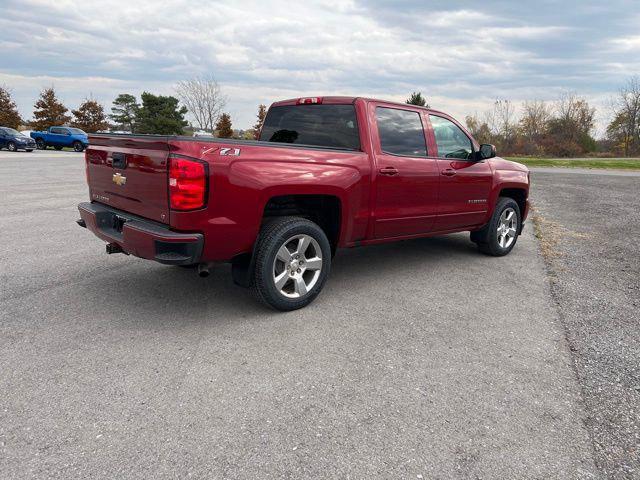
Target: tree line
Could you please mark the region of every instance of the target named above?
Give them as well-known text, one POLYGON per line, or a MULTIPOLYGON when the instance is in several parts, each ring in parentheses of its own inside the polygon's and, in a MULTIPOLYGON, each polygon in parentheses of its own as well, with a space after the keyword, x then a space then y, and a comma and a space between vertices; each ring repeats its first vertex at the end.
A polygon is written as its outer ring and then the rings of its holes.
POLYGON ((34 105, 33 119, 27 122, 22 118, 8 88, 0 85, 0 125, 17 129, 23 126, 36 130, 44 130, 52 126, 70 125, 90 133, 110 130, 138 134, 183 135, 187 127, 192 131, 196 129, 224 138, 239 136, 248 139, 256 139, 266 115, 266 107, 263 103, 258 106, 256 124, 247 131, 234 131, 230 114, 223 111, 227 103, 216 81, 211 77, 200 77, 191 80, 180 82, 175 87, 177 96, 165 95, 155 95, 149 92, 143 92, 138 100, 134 95, 127 93, 119 94, 112 103, 111 113, 107 114, 103 106, 94 99, 85 99, 76 110, 70 110, 58 99, 54 87, 49 87, 42 90, 34 105), (187 113, 191 113, 196 125, 190 125, 186 118, 187 113))
MULTIPOLYGON (((612 119, 606 128, 604 138, 597 140, 593 137, 596 111, 585 99, 573 93, 564 93, 552 102, 538 100, 526 101, 521 104, 519 111, 514 103, 506 99, 496 100, 490 109, 481 115, 476 114, 466 116, 465 121, 467 128, 478 142, 494 144, 501 155, 522 155, 568 157, 574 157, 584 155, 610 155, 635 156, 640 155, 640 77, 635 76, 630 78, 617 92, 610 105, 612 119)), ((428 107, 426 100, 419 92, 414 92, 405 102, 428 107)))
MULTIPOLYGON (((596 110, 583 98, 573 93, 565 93, 552 102, 540 100, 525 101, 518 107, 508 99, 497 99, 490 109, 482 114, 468 115, 465 119, 466 127, 479 142, 495 144, 501 155, 525 155, 569 157, 583 155, 616 155, 631 156, 640 155, 640 76, 629 79, 611 101, 611 120, 606 128, 604 138, 596 140, 593 135, 596 110)), ((245 132, 234 130, 231 117, 225 110, 227 100, 214 78, 207 76, 179 82, 175 88, 176 96, 155 95, 149 92, 142 93, 139 99, 128 93, 119 94, 114 100, 109 115, 100 103, 90 98, 86 99, 75 109, 69 110, 57 97, 53 87, 43 89, 34 105, 33 119, 29 121, 22 119, 7 87, 0 87, 0 125, 13 128, 25 126, 35 130, 43 130, 51 126, 70 125, 91 133, 108 130, 144 134, 184 134, 187 127, 225 138, 240 137, 250 139, 257 138, 266 114, 266 105, 258 105, 255 125, 245 132), (185 118, 189 112, 194 120, 191 126, 185 118)), ((430 107, 421 92, 413 92, 406 103, 430 107)))

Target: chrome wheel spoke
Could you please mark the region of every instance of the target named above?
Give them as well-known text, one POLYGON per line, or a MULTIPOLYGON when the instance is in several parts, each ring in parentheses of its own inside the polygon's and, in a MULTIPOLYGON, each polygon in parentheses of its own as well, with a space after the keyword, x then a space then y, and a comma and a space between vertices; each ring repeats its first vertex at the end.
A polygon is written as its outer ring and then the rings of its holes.
POLYGON ((288 272, 285 268, 282 273, 275 277, 275 285, 278 290, 282 290, 282 289, 290 278, 288 272))
POLYGON ((318 257, 313 257, 315 258, 308 259, 305 264, 306 269, 309 270, 320 270, 322 267, 322 259, 318 257))
POLYGON ((286 245, 282 245, 278 251, 277 254, 277 258, 283 262, 289 262, 291 259, 291 254, 289 250, 287 249, 286 245))
POLYGON ((308 248, 311 243, 311 239, 310 237, 305 235, 301 237, 298 241, 296 253, 299 255, 304 256, 304 254, 308 248))
POLYGON ((307 286, 302 276, 299 276, 294 279, 294 286, 295 292, 300 296, 304 296, 307 292, 307 286))

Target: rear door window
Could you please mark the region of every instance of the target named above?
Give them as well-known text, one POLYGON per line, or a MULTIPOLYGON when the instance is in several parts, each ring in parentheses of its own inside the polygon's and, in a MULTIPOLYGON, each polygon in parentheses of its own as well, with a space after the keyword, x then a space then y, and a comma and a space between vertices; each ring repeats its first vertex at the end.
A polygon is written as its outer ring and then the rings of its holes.
POLYGON ((358 129, 354 105, 308 104, 310 105, 292 105, 271 107, 268 112, 260 136, 261 141, 309 145, 352 150, 360 150, 360 145, 358 129))
POLYGON ((419 112, 383 107, 376 107, 376 116, 381 149, 385 153, 395 155, 417 157, 427 157, 427 151, 424 131, 419 112))
POLYGON ((51 133, 56 134, 66 134, 66 130, 62 128, 52 128, 51 131, 51 133))
POLYGON ((434 115, 428 115, 433 129, 438 150, 438 157, 443 158, 452 158, 466 160, 471 158, 473 151, 473 146, 470 139, 456 124, 445 118, 434 115))

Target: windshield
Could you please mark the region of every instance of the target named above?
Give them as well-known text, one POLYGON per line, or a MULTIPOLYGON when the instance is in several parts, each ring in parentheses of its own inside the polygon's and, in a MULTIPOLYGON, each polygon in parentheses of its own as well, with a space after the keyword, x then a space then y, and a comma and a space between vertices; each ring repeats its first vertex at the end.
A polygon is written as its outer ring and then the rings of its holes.
POLYGON ((5 127, 4 130, 7 134, 14 135, 23 135, 23 134, 14 129, 5 127))
POLYGON ((75 128, 68 128, 68 129, 71 134, 80 135, 86 135, 86 134, 83 130, 75 128))
POLYGON ((353 105, 309 104, 311 105, 302 105, 278 106, 270 108, 265 120, 260 137, 262 141, 310 145, 353 150, 358 150, 360 146, 355 109, 353 105))

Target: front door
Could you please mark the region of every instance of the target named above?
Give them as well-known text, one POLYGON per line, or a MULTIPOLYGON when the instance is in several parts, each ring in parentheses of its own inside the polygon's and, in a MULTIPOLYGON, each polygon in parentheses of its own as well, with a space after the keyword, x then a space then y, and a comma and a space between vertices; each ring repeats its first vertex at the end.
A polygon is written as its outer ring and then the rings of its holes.
POLYGON ((376 194, 373 234, 375 238, 388 238, 420 234, 432 230, 437 210, 437 194, 439 177, 437 159, 428 157, 426 143, 425 131, 419 111, 410 108, 392 107, 370 104, 371 112, 370 118, 376 123, 371 127, 374 144, 376 173, 374 182, 376 194))
POLYGON ((472 141, 460 127, 450 119, 437 115, 430 114, 429 118, 437 147, 438 167, 440 174, 439 196, 438 200, 439 208, 438 215, 435 222, 435 230, 442 231, 474 226, 482 224, 485 220, 487 215, 489 196, 492 188, 493 174, 488 161, 484 160, 476 161, 474 157, 474 146, 472 141))
POLYGON ((49 137, 49 141, 51 145, 56 146, 64 146, 66 142, 67 131, 63 128, 51 128, 49 137))

